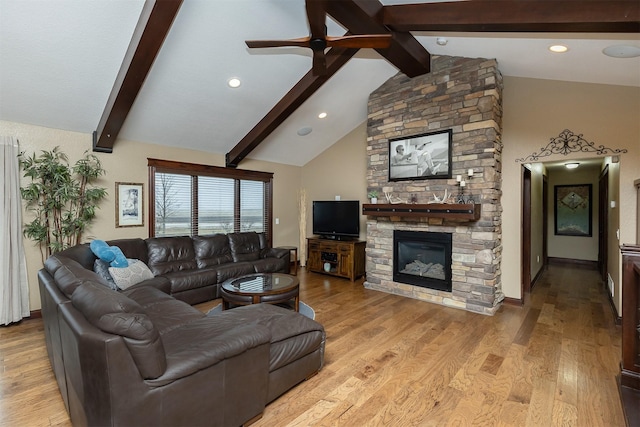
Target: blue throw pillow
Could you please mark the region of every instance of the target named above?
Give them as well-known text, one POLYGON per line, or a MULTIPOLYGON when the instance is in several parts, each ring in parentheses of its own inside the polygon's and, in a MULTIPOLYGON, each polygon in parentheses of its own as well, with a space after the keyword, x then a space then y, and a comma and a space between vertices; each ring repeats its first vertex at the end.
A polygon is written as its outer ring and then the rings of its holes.
POLYGON ((109 246, 105 241, 101 240, 93 240, 90 244, 90 248, 97 257, 102 260, 110 263, 110 266, 120 268, 126 268, 129 264, 126 258, 118 246, 109 246))

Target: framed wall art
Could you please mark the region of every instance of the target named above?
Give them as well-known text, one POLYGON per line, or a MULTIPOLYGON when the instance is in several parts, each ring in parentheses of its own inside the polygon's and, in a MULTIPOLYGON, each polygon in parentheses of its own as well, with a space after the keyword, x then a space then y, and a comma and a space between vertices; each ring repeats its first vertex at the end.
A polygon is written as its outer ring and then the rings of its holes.
POLYGON ((130 183, 116 182, 116 227, 131 227, 144 225, 144 216, 143 207, 144 203, 143 194, 143 184, 139 183, 130 183))
POLYGON ((432 179, 448 179, 452 177, 451 163, 452 151, 452 129, 389 140, 389 181, 432 179))
POLYGON ((554 186, 554 209, 555 235, 568 236, 577 236, 592 237, 592 184, 581 184, 579 185, 558 185, 554 186))

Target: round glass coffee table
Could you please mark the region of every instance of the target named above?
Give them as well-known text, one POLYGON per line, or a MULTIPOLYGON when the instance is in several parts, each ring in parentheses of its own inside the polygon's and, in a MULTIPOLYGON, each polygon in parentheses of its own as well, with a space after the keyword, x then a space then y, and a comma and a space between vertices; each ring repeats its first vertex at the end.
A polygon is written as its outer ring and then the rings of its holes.
POLYGON ((256 273, 227 280, 221 285, 220 292, 223 301, 222 306, 223 310, 230 308, 231 304, 236 305, 247 305, 261 303, 268 303, 275 304, 286 303, 294 299, 294 307, 295 311, 299 311, 299 281, 297 277, 288 274, 276 273, 256 273))

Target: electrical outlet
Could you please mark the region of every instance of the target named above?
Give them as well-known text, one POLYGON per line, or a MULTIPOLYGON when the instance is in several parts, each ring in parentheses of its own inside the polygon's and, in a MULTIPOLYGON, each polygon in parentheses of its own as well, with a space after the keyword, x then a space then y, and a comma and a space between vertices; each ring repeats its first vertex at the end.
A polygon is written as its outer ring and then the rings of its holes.
POLYGON ((279 218, 275 218, 275 224, 278 225, 279 225, 279 218))

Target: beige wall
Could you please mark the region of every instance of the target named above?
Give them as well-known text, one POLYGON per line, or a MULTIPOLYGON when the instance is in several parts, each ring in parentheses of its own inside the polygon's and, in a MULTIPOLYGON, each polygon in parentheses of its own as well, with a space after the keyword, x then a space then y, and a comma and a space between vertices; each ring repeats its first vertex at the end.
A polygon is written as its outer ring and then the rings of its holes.
POLYGON ((531 172, 531 244, 530 253, 531 279, 534 279, 543 267, 543 183, 545 168, 541 163, 529 165, 531 172))
MULTIPOLYGON (((557 136, 566 128, 581 135, 588 141, 611 148, 628 149, 627 153, 620 155, 618 207, 610 215, 619 215, 620 243, 633 243, 636 235, 636 198, 632 181, 638 178, 640 165, 640 88, 563 82, 509 77, 504 78, 503 130, 503 222, 504 244, 502 269, 503 277, 503 289, 507 297, 521 298, 520 270, 521 218, 521 164, 516 159, 523 158, 547 145, 550 139, 557 136)), ((619 248, 609 240, 609 259, 617 268, 610 269, 617 289, 614 301, 620 315, 621 302, 619 291, 621 285, 619 248)), ((540 160, 552 161, 593 158, 594 153, 572 153, 567 156, 556 154, 540 160)), ((615 232, 609 237, 616 239, 615 232)))
MULTIPOLYGON (((100 186, 107 188, 109 195, 103 202, 93 225, 84 237, 86 241, 96 238, 103 239, 113 239, 131 237, 148 238, 148 209, 147 184, 148 176, 147 157, 219 166, 224 166, 224 156, 222 155, 135 142, 118 140, 115 145, 113 154, 96 153, 108 174, 101 179, 100 186), (115 182, 129 182, 144 183, 145 195, 144 199, 145 227, 115 228, 115 208, 114 204, 115 182)), ((279 225, 274 225, 274 246, 298 245, 298 227, 296 194, 301 180, 301 168, 287 165, 265 162, 245 160, 240 168, 274 173, 274 218, 279 218, 279 225)), ((74 163, 86 150, 91 149, 92 139, 90 134, 78 133, 16 123, 0 121, 0 134, 18 137, 20 142, 21 150, 30 153, 51 149, 58 145, 69 157, 70 163, 74 163)), ((25 240, 30 292, 30 311, 41 307, 36 273, 42 266, 39 250, 31 240, 25 240)), ((25 214, 23 221, 30 221, 29 214, 25 214)))
MULTIPOLYGON (((368 203, 366 183, 367 158, 366 149, 366 123, 363 123, 347 135, 304 166, 302 173, 302 187, 306 190, 308 219, 306 228, 308 237, 312 236, 311 211, 311 204, 313 200, 333 200, 337 194, 343 200, 359 200, 361 204, 368 203)), ((360 238, 364 240, 366 233, 366 217, 361 215, 360 224, 360 238)))
POLYGON ((613 162, 611 157, 607 157, 603 167, 608 169, 609 182, 608 195, 608 200, 605 202, 608 207, 607 220, 608 248, 607 246, 608 258, 608 263, 607 270, 610 276, 614 281, 614 285, 612 291, 612 299, 615 303, 619 314, 621 314, 622 300, 621 266, 622 258, 620 255, 620 243, 615 233, 620 229, 620 164, 617 162, 613 162), (615 207, 611 207, 611 201, 615 202, 615 207))

